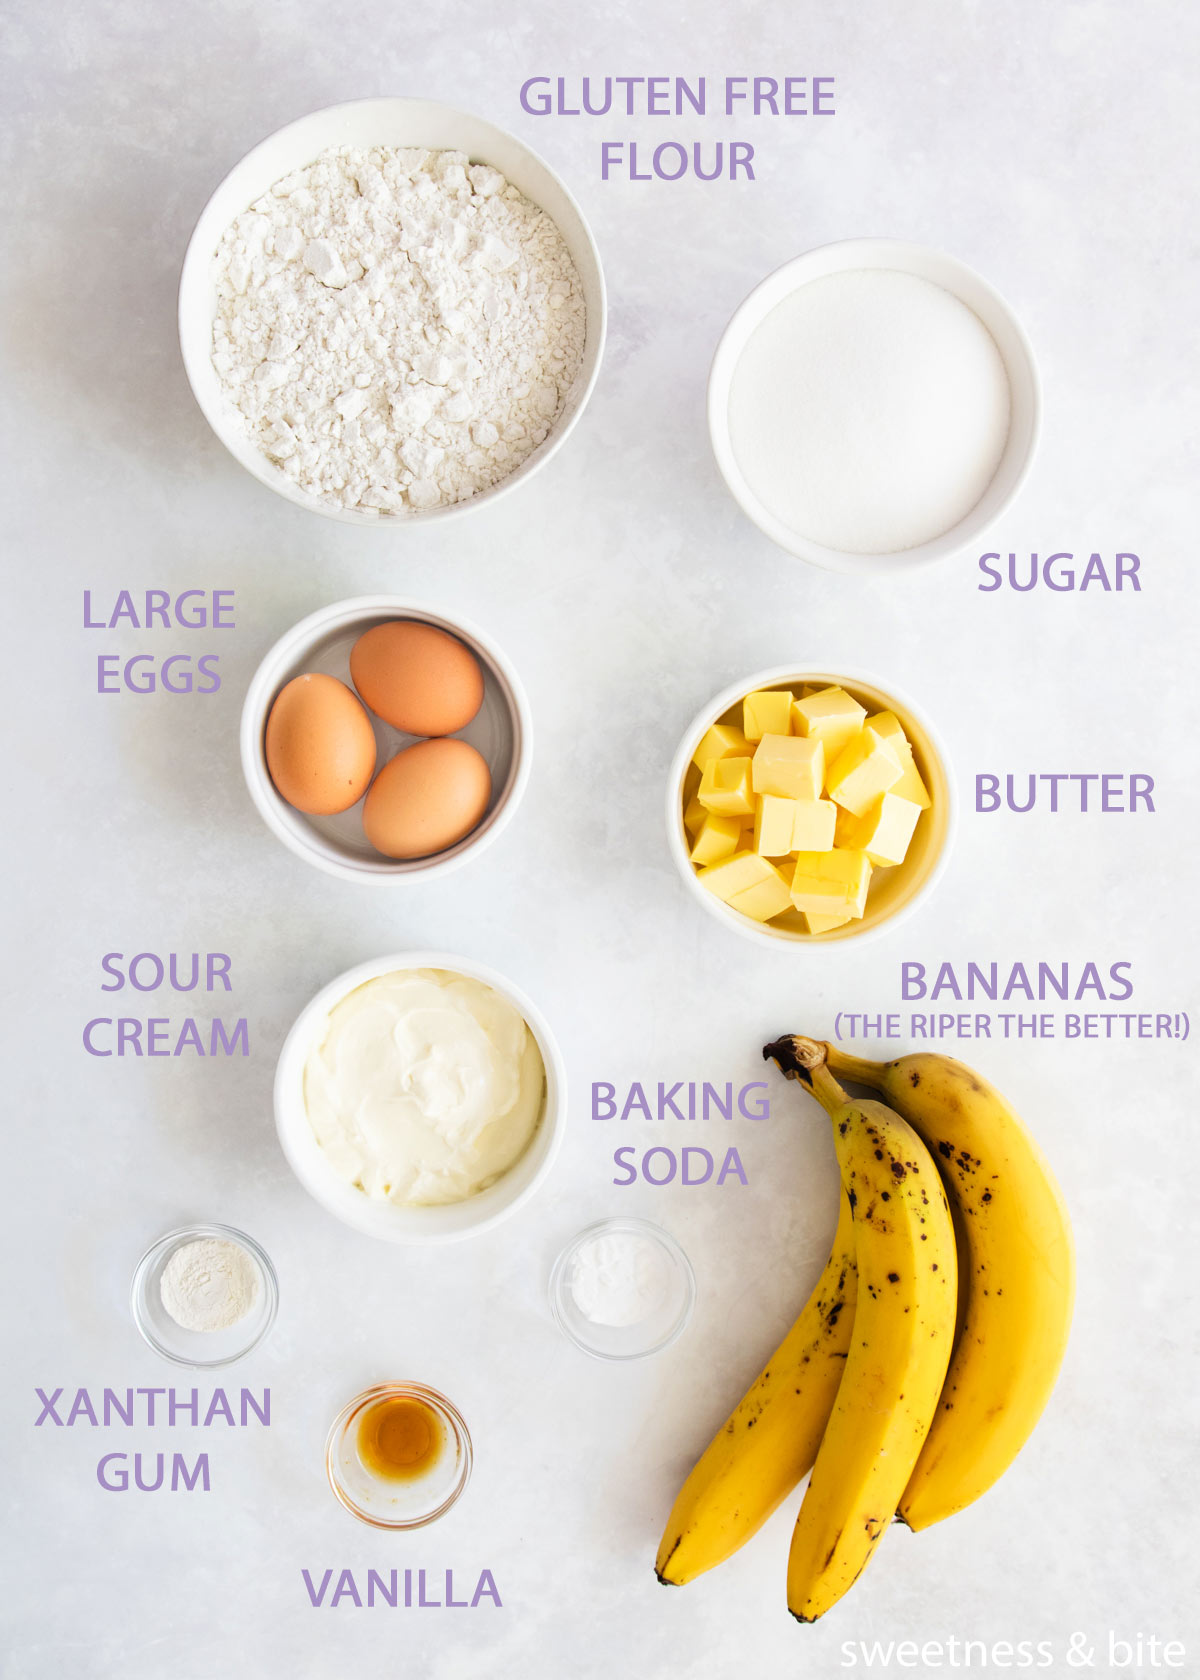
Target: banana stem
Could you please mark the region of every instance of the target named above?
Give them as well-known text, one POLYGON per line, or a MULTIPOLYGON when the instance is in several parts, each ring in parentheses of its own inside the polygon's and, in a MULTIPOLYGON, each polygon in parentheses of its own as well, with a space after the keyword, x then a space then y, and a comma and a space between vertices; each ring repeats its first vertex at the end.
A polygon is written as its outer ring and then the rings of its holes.
POLYGON ((832 1114, 849 1100, 846 1093, 830 1071, 826 1064, 822 1062, 812 1069, 810 1077, 812 1093, 828 1113, 832 1114))
POLYGON ((846 1095, 826 1064, 832 1046, 798 1035, 789 1035, 765 1046, 763 1052, 764 1059, 774 1059, 785 1077, 799 1080, 810 1090, 825 1109, 830 1113, 847 1101, 846 1095))
POLYGON ((828 1047, 822 1042, 798 1035, 786 1035, 763 1047, 763 1060, 775 1060, 784 1076, 809 1084, 811 1069, 825 1060, 828 1047))
POLYGON ((855 1056, 835 1045, 826 1045, 828 1065, 841 1077, 873 1089, 882 1089, 887 1064, 855 1056))

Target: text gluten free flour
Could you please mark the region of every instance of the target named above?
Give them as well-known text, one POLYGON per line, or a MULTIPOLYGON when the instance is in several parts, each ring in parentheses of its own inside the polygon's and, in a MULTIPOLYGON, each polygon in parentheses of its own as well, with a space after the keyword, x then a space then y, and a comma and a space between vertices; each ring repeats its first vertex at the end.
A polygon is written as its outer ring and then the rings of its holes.
POLYGON ((250 437, 298 486, 327 502, 380 514, 408 514, 459 502, 505 479, 544 439, 575 396, 585 340, 585 307, 580 279, 556 223, 493 169, 458 152, 383 148, 331 150, 276 184, 231 224, 217 250, 213 364, 227 396, 241 414, 250 437))

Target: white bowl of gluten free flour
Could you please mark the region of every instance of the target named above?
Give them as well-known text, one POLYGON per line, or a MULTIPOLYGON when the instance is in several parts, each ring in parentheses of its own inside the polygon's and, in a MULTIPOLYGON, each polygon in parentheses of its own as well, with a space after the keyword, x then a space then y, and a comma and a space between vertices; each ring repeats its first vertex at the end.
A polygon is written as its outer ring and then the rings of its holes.
POLYGON ((430 100, 378 97, 339 105, 302 117, 261 142, 223 179, 201 214, 186 252, 181 275, 178 311, 180 342, 186 373, 199 406, 222 444, 257 480, 295 504, 344 522, 392 528, 443 520, 490 503, 528 479, 556 453, 575 426, 595 386, 606 335, 606 294, 599 254, 583 214, 567 187, 549 166, 515 137, 479 117, 430 100), (228 227, 282 179, 309 166, 322 154, 339 147, 387 147, 466 153, 471 164, 488 164, 552 219, 563 239, 582 288, 586 319, 582 358, 545 439, 493 485, 459 501, 398 512, 342 505, 299 486, 248 432, 245 419, 232 402, 213 364, 213 326, 219 308, 213 261, 228 227))
POLYGON ((972 545, 1008 508, 1029 473, 1040 429, 1040 387, 1031 345, 1009 305, 980 275, 953 257, 919 245, 888 239, 859 239, 825 245, 788 262, 761 282, 736 311, 717 347, 708 382, 708 419, 714 454, 725 483, 747 516, 785 551, 827 570, 878 575, 950 557, 972 545))
POLYGON ((378 1239, 405 1244, 438 1245, 487 1231, 513 1214, 533 1196, 551 1170, 566 1128, 566 1067, 547 1021, 528 997, 498 972, 462 957, 439 952, 419 951, 378 958, 347 971, 326 985, 299 1014, 284 1043, 275 1075, 274 1106, 277 1131, 285 1156, 301 1184, 320 1205, 350 1227, 378 1239), (545 1083, 539 1123, 522 1155, 491 1185, 461 1201, 410 1207, 374 1197, 339 1176, 317 1138, 306 1108, 305 1071, 312 1050, 324 1040, 332 1011, 359 988, 381 977, 429 969, 483 983, 522 1016, 541 1056, 545 1083))

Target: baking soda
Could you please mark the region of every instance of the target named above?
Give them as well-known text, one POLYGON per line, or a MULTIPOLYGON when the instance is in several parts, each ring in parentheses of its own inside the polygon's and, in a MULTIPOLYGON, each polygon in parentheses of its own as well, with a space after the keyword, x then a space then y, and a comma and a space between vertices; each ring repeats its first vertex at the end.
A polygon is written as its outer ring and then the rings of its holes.
POLYGON ((662 1311, 670 1295, 672 1267, 660 1244, 633 1231, 616 1231, 597 1234, 583 1241, 573 1259, 567 1284, 576 1308, 591 1323, 612 1328, 628 1328, 643 1323, 662 1311))
POLYGON ((729 403, 730 438, 734 456, 749 488, 777 521, 809 541, 843 553, 884 554, 909 549, 946 533, 971 511, 988 488, 1004 453, 1010 424, 1011 394, 1004 362, 990 333, 976 314, 943 287, 897 269, 838 272, 800 287, 771 311, 751 335, 733 372, 729 403))

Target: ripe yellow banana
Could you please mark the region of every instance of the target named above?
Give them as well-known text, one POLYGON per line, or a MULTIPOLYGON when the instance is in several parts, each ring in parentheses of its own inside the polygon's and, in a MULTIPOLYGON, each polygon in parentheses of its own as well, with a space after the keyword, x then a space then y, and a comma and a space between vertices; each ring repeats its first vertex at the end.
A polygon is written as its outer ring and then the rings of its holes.
POLYGON ((803 1080, 830 1114, 842 1180, 852 1208, 858 1275, 858 1293, 852 1340, 836 1398, 795 1527, 789 1559, 787 1589, 789 1610, 802 1622, 815 1621, 843 1596, 869 1562, 908 1482, 938 1404, 953 1342, 957 1293, 956 1245, 950 1212, 938 1171, 919 1137, 894 1111, 878 1101, 850 1101, 825 1065, 825 1046, 789 1037, 766 1048, 787 1076, 803 1080))
POLYGON ((1036 1143, 1005 1099, 968 1067, 945 1056, 923 1052, 885 1063, 868 1062, 827 1045, 828 1065, 840 1076, 878 1091, 917 1131, 936 1159, 957 1220, 964 1288, 958 1335, 941 1403, 908 1487, 898 1505, 899 1515, 916 1531, 969 1506, 1003 1474, 1026 1441, 1049 1399, 1065 1352, 1074 1299, 1074 1253, 1068 1214, 1057 1182, 1036 1143))
POLYGON ((851 1210, 844 1192, 830 1257, 804 1309, 763 1370, 691 1471, 671 1510, 658 1552, 655 1572, 664 1584, 683 1585, 727 1559, 760 1527, 811 1468, 838 1389, 850 1341, 855 1306, 856 1274, 851 1210))

